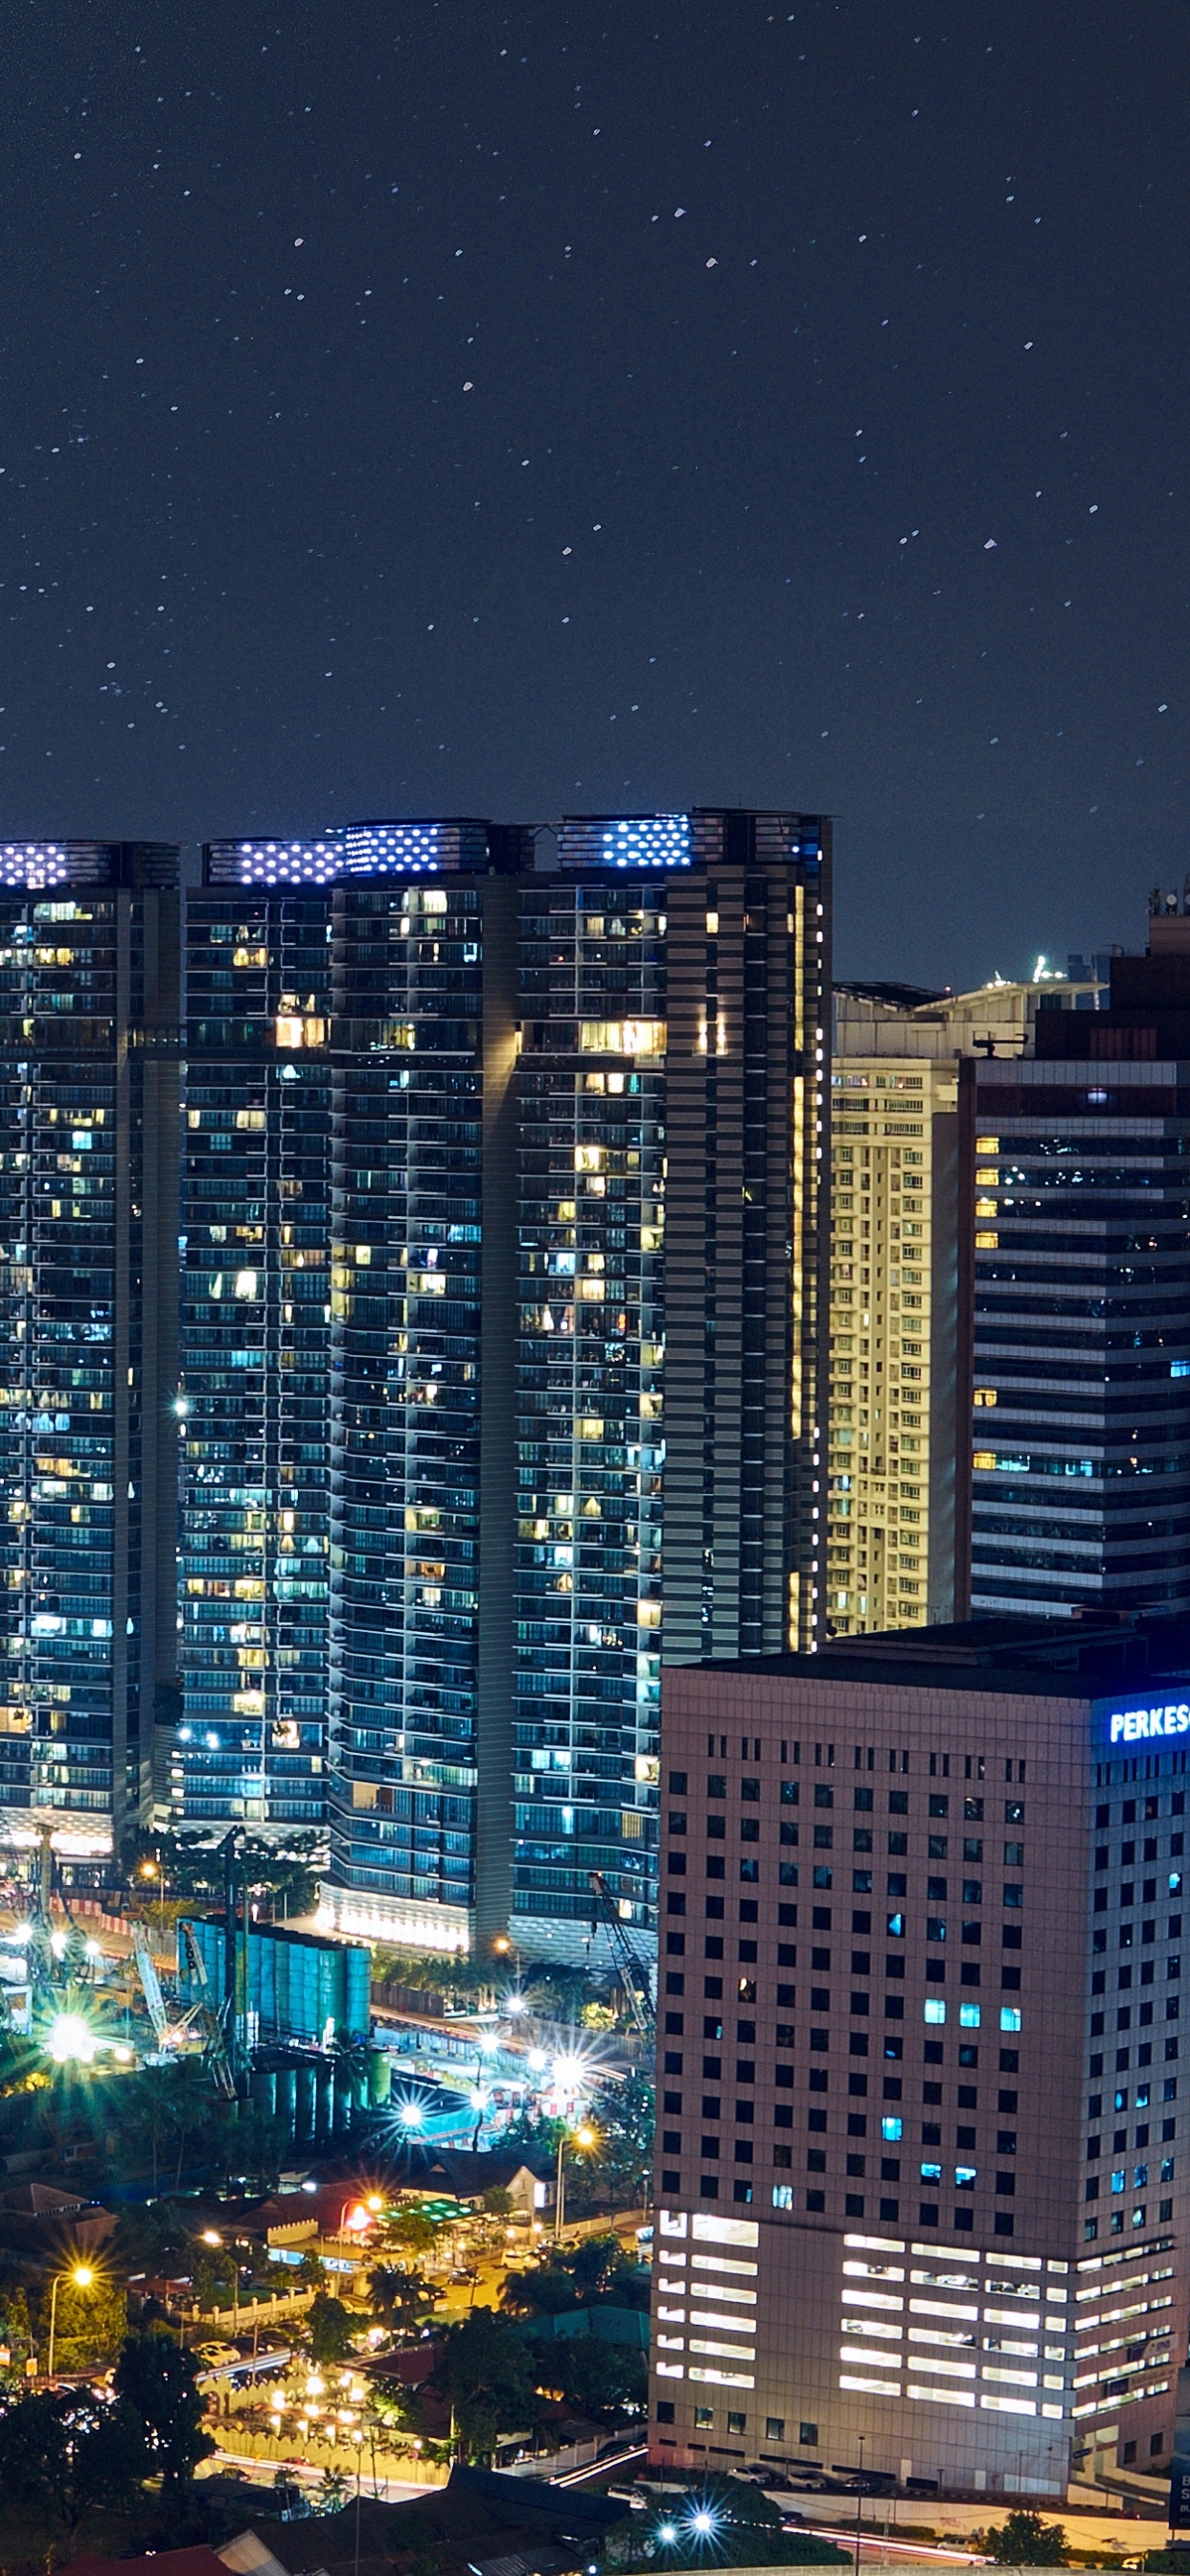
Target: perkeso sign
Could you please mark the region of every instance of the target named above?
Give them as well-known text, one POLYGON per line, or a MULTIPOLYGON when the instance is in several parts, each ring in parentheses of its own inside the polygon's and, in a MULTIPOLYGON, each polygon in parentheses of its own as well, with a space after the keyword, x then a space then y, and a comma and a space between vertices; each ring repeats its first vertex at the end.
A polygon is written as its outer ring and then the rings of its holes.
MULTIPOLYGON (((1099 1700, 1093 1707, 1093 1730, 1097 1746, 1110 1750, 1128 1746, 1175 1741, 1190 1735, 1190 1698, 1171 1694, 1159 1700, 1150 1694, 1121 1704, 1118 1700, 1099 1700)), ((1182 1688, 1190 1690, 1190 1681, 1182 1688)))

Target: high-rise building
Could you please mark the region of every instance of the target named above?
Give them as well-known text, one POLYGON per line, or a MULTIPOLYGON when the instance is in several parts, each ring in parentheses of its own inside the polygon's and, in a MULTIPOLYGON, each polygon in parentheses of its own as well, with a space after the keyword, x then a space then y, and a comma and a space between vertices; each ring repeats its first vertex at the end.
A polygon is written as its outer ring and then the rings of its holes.
POLYGON ((983 1612, 1028 1611, 1061 1615, 1147 1605, 1180 1610, 1190 1605, 1190 1305, 1185 1284, 1190 1218, 1185 1169, 1190 1140, 1190 924, 1159 897, 1146 957, 1112 957, 1110 1005, 1087 1018, 1044 1008, 1037 1017, 1033 1059, 977 1064, 975 1097, 974 1304, 972 1608, 983 1612))
POLYGON ((171 844, 74 842, 0 847, 0 1177, 4 1358, 0 1399, 7 1669, 0 1729, 0 1805, 71 1829, 71 1848, 102 1857, 152 1810, 156 1742, 176 1716, 175 1560, 177 1495, 176 1349, 178 1048, 178 850, 171 844))
POLYGON ((656 2248, 650 2448, 655 2465, 863 2466, 917 2489, 1059 2497, 1073 2465, 1085 2476, 1167 2468, 1190 2293, 1190 2223, 1181 2103, 1190 1627, 1183 1620, 991 1621, 840 1640, 819 1653, 665 1675, 656 2248))
POLYGON ((475 822, 366 823, 312 842, 213 843, 190 915, 184 1350, 187 1460, 183 1586, 186 1626, 186 1710, 176 1766, 186 1816, 329 1826, 333 1912, 402 1941, 460 1948, 508 1923, 511 1867, 512 1390, 515 1209, 516 875, 532 855, 528 834, 475 822))
POLYGON ((906 1059, 837 1056, 832 1078, 832 1280, 827 1623, 836 1634, 951 1620, 965 1611, 967 1590, 970 1259, 961 1145, 960 1089, 969 1058, 906 1059))
POLYGON ((245 1821, 258 1830, 322 1827, 326 1819, 330 1345, 331 875, 339 845, 326 841, 307 844, 211 844, 204 853, 204 885, 186 898, 187 1064, 182 1156, 182 1382, 184 1483, 180 1574, 184 1708, 172 1759, 175 1815, 192 1826, 245 1821))
POLYGON ((828 1629, 842 1635, 965 1617, 969 1600, 973 1078, 975 1056, 1018 1058, 1032 1051, 1036 1023, 1060 1010, 1083 1029, 1105 993, 1081 957, 1060 977, 1041 960, 1030 983, 997 980, 973 994, 925 993, 887 984, 845 984, 836 988, 832 1137, 833 1164, 828 1629))
POLYGON ((655 1924, 659 1687, 662 1661, 748 1656, 816 1642, 824 1609, 825 1231, 820 1221, 829 1094, 830 832, 820 817, 707 811, 674 816, 570 819, 560 830, 558 873, 526 879, 522 894, 515 1736, 517 1831, 513 1932, 526 1947, 576 1958, 591 1914, 591 1873, 603 1875, 624 1920, 651 1941, 655 1924))
POLYGON ((349 837, 349 858, 369 869, 335 889, 333 995, 331 1619, 332 1871, 342 1921, 384 1929, 390 1939, 448 1947, 487 1942, 508 1924, 511 1889, 512 1502, 514 1493, 516 926, 518 875, 532 859, 528 832, 464 821, 422 827, 424 847, 405 825, 349 837))

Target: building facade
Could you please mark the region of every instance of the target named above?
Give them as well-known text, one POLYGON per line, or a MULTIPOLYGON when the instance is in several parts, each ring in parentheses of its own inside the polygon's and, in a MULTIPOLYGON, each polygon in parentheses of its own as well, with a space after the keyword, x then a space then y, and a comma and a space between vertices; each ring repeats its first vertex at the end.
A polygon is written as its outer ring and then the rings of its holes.
POLYGON ((832 1258, 827 1623, 835 1635, 952 1620, 966 1610, 969 1558, 970 1226, 963 1221, 969 1204, 971 1060, 956 1056, 913 1060, 836 1056, 832 1080, 832 1258))
POLYGON ((974 1062, 1031 1057, 1039 1018, 1085 1029, 1105 999, 1109 960, 1078 958, 1060 975, 1041 959, 1030 982, 997 979, 973 993, 929 993, 889 984, 847 983, 835 989, 828 1628, 843 1635, 966 1617, 970 1596, 972 1320, 974 1062))
POLYGON ((532 852, 527 834, 480 822, 364 823, 318 841, 212 843, 189 915, 188 1085, 185 1129, 183 1391, 187 1431, 183 1553, 185 1708, 173 1769, 180 1812, 194 1823, 239 1820, 280 1831, 313 1824, 329 1833, 332 1914, 400 1941, 458 1948, 507 1924, 511 1893, 510 1676, 517 876, 532 852))
POLYGON ((176 1715, 175 1555, 177 1474, 176 1353, 179 999, 178 852, 172 844, 6 844, 0 851, 0 1161, 4 1363, 0 1405, 7 1669, 0 1737, 0 1800, 14 1824, 70 1825, 63 1849, 101 1860, 150 1814, 161 1743, 176 1715))
POLYGON ((650 2452, 655 2464, 855 2466, 922 2488, 1059 2497, 1070 2473, 1167 2469, 1190 2290, 1186 2164, 1178 2143, 1184 2026, 1183 1906, 1190 1632, 1182 1621, 995 1623, 840 1641, 816 1657, 666 1675, 663 1737, 663 1904, 659 2011, 657 2216, 650 2452))
POLYGON ((977 1064, 975 1101, 972 1607, 979 1612, 1037 1611, 1066 1616, 1107 1607, 1181 1610, 1190 1605, 1190 1307, 1187 1260, 1190 1249, 1190 918, 1161 909, 1151 920, 1148 954, 1112 958, 1110 1004, 1085 1022, 1063 1012, 1040 1012, 1031 1061, 977 1064))
POLYGON ((516 1852, 513 1933, 525 1948, 578 1958, 591 1917, 591 1873, 603 1876, 625 1922, 650 1941, 655 1927, 659 1683, 662 1663, 811 1645, 822 1631, 826 1237, 821 1221, 829 1115, 830 835, 820 817, 708 812, 665 817, 572 819, 561 827, 558 874, 528 879, 522 893, 515 1721, 516 1852))
POLYGON ((184 1706, 172 1758, 174 1815, 192 1827, 242 1821, 259 1832, 325 1827, 327 1790, 327 1627, 329 1578, 330 1226, 330 886, 318 880, 336 854, 327 842, 288 846, 280 879, 264 874, 270 845, 212 844, 204 853, 204 885, 186 898, 187 1066, 182 1138, 181 1392, 184 1469, 180 1580, 184 1706))
POLYGON ((340 1921, 412 1943, 463 1948, 507 1928, 511 1898, 511 1741, 515 1128, 517 892, 532 846, 522 830, 468 823, 431 826, 432 845, 352 840, 351 859, 373 863, 335 889, 333 943, 332 1317, 330 1694, 332 1872, 340 1921), (390 872, 374 872, 391 846, 390 872))

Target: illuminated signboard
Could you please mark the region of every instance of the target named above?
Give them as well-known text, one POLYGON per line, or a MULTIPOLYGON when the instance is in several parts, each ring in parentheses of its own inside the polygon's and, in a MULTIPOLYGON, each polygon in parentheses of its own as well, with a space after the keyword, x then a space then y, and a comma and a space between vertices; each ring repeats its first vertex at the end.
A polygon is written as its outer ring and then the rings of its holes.
POLYGON ((1147 1694, 1095 1701, 1092 1710, 1093 1735, 1097 1747, 1109 1751, 1135 1746, 1171 1742, 1190 1735, 1190 1697, 1180 1695, 1180 1690, 1190 1692, 1190 1678, 1185 1684, 1169 1686, 1161 1698, 1151 1689, 1147 1694))

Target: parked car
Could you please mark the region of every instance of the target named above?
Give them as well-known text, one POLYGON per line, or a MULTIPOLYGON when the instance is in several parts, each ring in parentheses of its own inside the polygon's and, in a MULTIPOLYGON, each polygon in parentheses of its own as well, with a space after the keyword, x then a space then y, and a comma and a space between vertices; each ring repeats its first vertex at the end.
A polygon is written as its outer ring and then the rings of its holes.
POLYGON ((236 2364, 243 2358, 236 2345, 212 2341, 194 2346, 195 2357, 212 2367, 223 2367, 236 2364))

